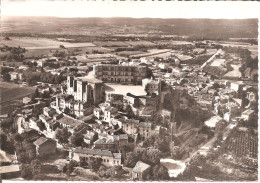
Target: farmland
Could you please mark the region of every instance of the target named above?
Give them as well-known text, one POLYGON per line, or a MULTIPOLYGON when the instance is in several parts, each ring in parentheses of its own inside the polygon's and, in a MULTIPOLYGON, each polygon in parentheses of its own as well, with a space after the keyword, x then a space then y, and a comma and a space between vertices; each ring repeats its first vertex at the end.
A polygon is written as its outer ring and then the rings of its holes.
POLYGON ((2 44, 10 46, 15 47, 19 46, 24 48, 28 50, 35 49, 40 49, 40 50, 44 49, 48 49, 59 48, 60 45, 64 45, 66 49, 67 48, 86 47, 92 47, 97 46, 92 43, 88 42, 84 43, 72 43, 59 41, 52 39, 43 38, 23 37, 11 37, 11 40, 4 40, 2 37, 1 41, 1 45, 2 44))
POLYGON ((9 110, 11 108, 12 104, 20 101, 22 97, 27 96, 35 92, 35 88, 29 87, 19 87, 19 85, 10 83, 0 82, 1 88, 0 86, 1 100, 1 114, 3 114, 9 110))
POLYGON ((171 41, 165 40, 167 41, 163 40, 165 41, 157 41, 156 43, 164 45, 164 44, 175 45, 193 45, 193 43, 192 42, 184 41, 177 41, 169 40, 171 41))
POLYGON ((132 55, 132 57, 143 57, 152 56, 156 56, 160 54, 166 53, 172 51, 168 49, 152 49, 147 51, 149 52, 147 53, 140 54, 132 55))
POLYGON ((141 45, 148 46, 152 46, 156 44, 148 41, 124 41, 124 43, 134 46, 141 45))
POLYGON ((126 47, 130 45, 126 43, 121 41, 95 41, 94 44, 102 47, 126 47))
POLYGON ((1 85, 4 83, 0 82, 1 86, 0 88, 1 92, 1 104, 2 104, 9 101, 26 96, 34 92, 35 90, 35 88, 29 87, 19 87, 19 85, 18 85, 15 87, 9 88, 9 87, 7 88, 4 86, 1 85))
POLYGON ((257 135, 251 134, 248 132, 239 131, 235 131, 228 140, 228 150, 232 151, 235 155, 242 158, 247 156, 251 158, 257 158, 258 154, 258 139, 257 135))

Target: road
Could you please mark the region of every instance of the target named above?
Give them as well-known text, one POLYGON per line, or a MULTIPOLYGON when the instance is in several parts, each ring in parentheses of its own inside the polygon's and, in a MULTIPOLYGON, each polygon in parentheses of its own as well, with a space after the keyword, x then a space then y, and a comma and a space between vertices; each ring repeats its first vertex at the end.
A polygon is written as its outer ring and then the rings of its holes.
MULTIPOLYGON (((207 143, 200 147, 200 148, 190 155, 190 157, 184 160, 184 162, 188 162, 196 155, 201 151, 208 152, 205 150, 209 149, 208 150, 212 148, 214 143, 216 139, 215 135, 214 137, 207 142, 207 143)), ((227 137, 231 131, 232 128, 238 124, 233 124, 232 123, 228 124, 222 131, 223 136, 224 140, 226 136, 227 137)))
POLYGON ((201 67, 202 68, 203 68, 210 62, 215 58, 215 56, 219 54, 219 52, 220 54, 222 50, 220 49, 218 50, 217 50, 215 54, 206 61, 201 67))

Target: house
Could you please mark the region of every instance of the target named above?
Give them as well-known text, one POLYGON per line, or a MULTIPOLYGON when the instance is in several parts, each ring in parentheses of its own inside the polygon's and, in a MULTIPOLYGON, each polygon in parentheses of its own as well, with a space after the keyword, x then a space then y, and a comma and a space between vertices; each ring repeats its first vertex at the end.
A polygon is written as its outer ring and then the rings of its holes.
POLYGON ((24 97, 23 100, 23 104, 27 104, 31 102, 31 98, 29 97, 24 97))
POLYGON ((94 111, 94 114, 97 119, 101 119, 101 115, 103 114, 102 110, 99 108, 94 108, 93 113, 94 111))
POLYGON ((141 139, 144 140, 150 137, 152 133, 151 131, 152 129, 151 130, 152 126, 152 123, 146 122, 140 122, 139 125, 139 131, 141 139))
POLYGON ((75 128, 82 124, 82 121, 78 120, 75 119, 68 116, 63 116, 63 117, 57 120, 57 121, 60 125, 61 126, 64 128, 68 128, 68 130, 72 133, 73 133, 75 128))
POLYGON ((146 180, 146 178, 149 173, 151 166, 141 161, 138 161, 132 171, 132 180, 140 180, 138 181, 146 180))
POLYGON ((38 67, 43 67, 45 62, 47 61, 45 59, 41 59, 33 62, 36 62, 38 67))
POLYGON ((115 151, 115 144, 113 140, 105 138, 101 138, 94 142, 94 146, 93 149, 100 149, 104 150, 115 151))
POLYGON ((74 160, 79 162, 80 160, 81 159, 85 159, 83 160, 88 161, 88 159, 92 157, 93 158, 101 158, 102 160, 102 164, 106 165, 107 166, 121 165, 121 153, 112 153, 111 151, 98 149, 93 149, 77 147, 70 153, 70 157, 74 160))
POLYGON ((254 114, 254 110, 248 109, 244 111, 244 113, 243 111, 241 115, 242 119, 244 119, 246 121, 250 121, 252 118, 254 114))
POLYGON ((49 138, 41 137, 40 138, 33 142, 33 143, 36 147, 36 152, 37 156, 42 157, 46 156, 47 155, 55 154, 56 152, 56 148, 57 144, 55 140, 49 138))
POLYGON ((138 130, 138 126, 139 122, 138 120, 130 119, 128 119, 120 118, 119 121, 122 122, 122 128, 125 133, 130 135, 132 134, 136 134, 138 130))
POLYGON ((18 69, 25 70, 26 70, 30 67, 26 65, 22 65, 18 67, 20 68, 18 69))
POLYGON ((219 116, 212 116, 212 117, 204 122, 205 126, 206 126, 211 129, 214 130, 215 133, 218 133, 220 130, 221 132, 221 130, 225 124, 223 118, 219 116))
POLYGON ((1 180, 12 179, 20 177, 21 173, 20 170, 19 165, 8 165, 6 166, 0 166, 0 174, 1 180))
POLYGON ((114 135, 113 138, 114 138, 114 142, 117 143, 118 147, 119 146, 128 144, 128 141, 129 139, 127 134, 121 134, 117 135, 114 135))
POLYGON ((16 72, 11 72, 10 75, 10 80, 15 81, 13 80, 18 80, 19 78, 19 74, 16 72))
POLYGON ((111 119, 118 115, 118 111, 117 108, 113 107, 109 107, 111 106, 107 107, 106 107, 104 111, 104 119, 102 119, 106 122, 110 123, 111 119))

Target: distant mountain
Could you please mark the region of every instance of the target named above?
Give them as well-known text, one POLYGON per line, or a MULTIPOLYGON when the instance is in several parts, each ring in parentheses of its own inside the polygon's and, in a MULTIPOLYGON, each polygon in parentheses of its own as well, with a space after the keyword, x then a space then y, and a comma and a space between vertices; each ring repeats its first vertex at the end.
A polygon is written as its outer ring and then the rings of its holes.
POLYGON ((139 35, 143 34, 154 35, 163 35, 194 36, 198 37, 211 38, 258 38, 258 19, 238 19, 234 20, 226 19, 170 19, 148 18, 138 18, 140 19, 132 18, 69 18, 47 17, 3 17, 1 20, 1 24, 0 33, 21 33, 44 34, 62 34, 85 35, 106 35, 129 34, 135 34, 139 35))

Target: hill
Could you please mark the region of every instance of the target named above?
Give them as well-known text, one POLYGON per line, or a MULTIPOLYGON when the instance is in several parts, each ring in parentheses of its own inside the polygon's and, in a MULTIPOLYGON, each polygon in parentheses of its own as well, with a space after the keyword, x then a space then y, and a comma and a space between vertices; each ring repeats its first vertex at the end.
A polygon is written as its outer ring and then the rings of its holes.
POLYGON ((101 35, 139 35, 167 35, 188 36, 193 37, 193 36, 211 39, 212 38, 257 38, 258 34, 258 23, 257 19, 239 19, 235 20, 223 19, 170 19, 148 18, 141 18, 137 19, 133 18, 69 18, 47 17, 3 17, 1 20, 1 26, 0 33, 16 33, 39 34, 56 34, 61 35, 65 34, 74 35, 90 35, 94 36, 101 35))

